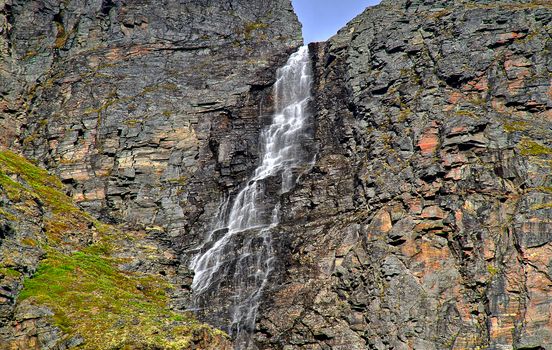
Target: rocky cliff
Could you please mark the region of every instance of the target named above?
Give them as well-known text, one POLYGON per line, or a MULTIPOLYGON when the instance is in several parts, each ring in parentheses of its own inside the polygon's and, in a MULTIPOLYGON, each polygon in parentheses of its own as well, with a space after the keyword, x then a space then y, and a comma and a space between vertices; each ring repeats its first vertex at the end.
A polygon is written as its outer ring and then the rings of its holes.
POLYGON ((187 312, 191 278, 187 265, 191 253, 181 254, 201 242, 222 196, 238 187, 257 162, 259 129, 270 110, 270 87, 277 69, 301 43, 300 27, 289 0, 275 1, 51 1, 16 1, 0 1, 0 106, 1 144, 32 159, 56 175, 50 178, 45 171, 15 154, 3 150, 0 160, 0 186, 2 190, 0 244, 2 251, 0 281, 1 349, 121 348, 228 348, 228 340, 218 332, 195 322, 187 312))
MULTIPOLYGON (((273 231, 275 266, 264 292, 254 336, 258 349, 552 349, 552 87, 552 6, 548 0, 453 1, 435 0, 384 0, 381 5, 366 10, 326 43, 310 44, 315 79, 312 104, 317 157, 312 167, 300 177, 295 188, 281 198, 280 225, 273 231)), ((267 124, 273 106, 270 91, 276 69, 301 42, 298 23, 288 0, 172 1, 0 1, 0 144, 36 161, 32 163, 9 150, 0 151, 0 349, 231 348, 223 333, 196 321, 188 312, 192 272, 188 268, 190 258, 195 255, 223 198, 238 191, 258 163, 260 127, 267 124)), ((224 311, 232 290, 221 290, 201 319, 226 330, 224 311)))
POLYGON ((264 348, 307 349, 552 349, 552 261, 550 257, 552 225, 552 106, 551 3, 547 1, 459 1, 408 0, 386 1, 357 17, 328 42, 311 45, 317 80, 315 88, 316 133, 319 147, 316 164, 284 201, 279 245, 281 260, 258 326, 258 339, 264 348))

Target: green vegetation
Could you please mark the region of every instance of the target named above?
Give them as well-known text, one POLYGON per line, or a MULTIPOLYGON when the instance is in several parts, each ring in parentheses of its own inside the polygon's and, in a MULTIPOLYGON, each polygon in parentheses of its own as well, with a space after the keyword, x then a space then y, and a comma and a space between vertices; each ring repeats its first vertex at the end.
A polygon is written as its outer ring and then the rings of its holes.
POLYGON ((455 115, 468 117, 476 119, 480 118, 473 112, 468 110, 458 110, 454 112, 457 114, 455 115))
POLYGON ((169 349, 180 349, 188 347, 196 336, 209 333, 222 335, 221 331, 213 331, 207 326, 199 323, 190 316, 174 313, 166 308, 168 283, 159 278, 126 274, 116 269, 108 258, 84 251, 65 255, 50 248, 47 259, 43 260, 34 276, 24 282, 24 288, 19 297, 20 301, 28 299, 51 308, 54 312, 53 321, 69 336, 79 334, 86 340, 83 349, 120 349, 135 346, 169 349))
POLYGON ((533 210, 548 209, 552 209, 552 202, 548 203, 545 203, 532 205, 530 209, 533 210))
POLYGON ((8 197, 11 195, 15 197, 23 191, 32 197, 38 197, 43 201, 55 212, 61 212, 66 213, 78 210, 72 203, 70 199, 62 192, 63 186, 60 180, 54 176, 50 175, 47 171, 36 166, 24 158, 9 151, 0 151, 0 186, 8 193, 8 197), (14 175, 21 178, 29 187, 26 187, 19 182, 11 179, 9 175, 14 175))
POLYGON ((534 141, 530 140, 524 137, 518 145, 521 154, 525 156, 535 156, 548 155, 552 155, 552 148, 546 146, 534 141))
POLYGON ((401 107, 400 112, 398 117, 398 121, 401 122, 405 122, 412 113, 412 110, 405 104, 401 103, 401 107))
POLYGON ((539 186, 541 187, 528 188, 528 191, 534 191, 548 193, 552 194, 552 187, 543 186, 539 186))
POLYGON ((6 276, 14 278, 19 278, 21 275, 22 274, 18 271, 11 268, 0 267, 0 277, 6 276))
POLYGON ((253 32, 267 28, 268 28, 268 24, 260 22, 251 22, 244 25, 243 32, 244 34, 246 39, 251 39, 252 37, 253 32))
POLYGON ((59 179, 33 164, 24 158, 10 151, 0 151, 0 187, 10 200, 21 204, 16 208, 23 214, 33 211, 37 201, 43 205, 49 211, 49 215, 44 218, 44 225, 46 229, 46 237, 55 242, 59 242, 66 233, 84 230, 95 222, 92 217, 75 206, 71 198, 64 193, 63 185, 59 179))
POLYGON ((487 270, 489 274, 493 277, 499 273, 499 269, 493 265, 492 264, 488 264, 487 266, 487 270))
MULTIPOLYGON (((112 258, 112 254, 121 248, 117 242, 133 240, 134 236, 119 231, 114 227, 99 222, 76 206, 70 197, 65 194, 63 185, 59 179, 20 156, 10 151, 0 151, 0 190, 12 203, 10 211, 0 208, 0 219, 10 219, 7 215, 12 211, 22 218, 27 214, 42 219, 47 240, 37 236, 19 238, 21 243, 30 247, 40 247, 45 253, 45 257, 40 263, 35 274, 25 278, 18 300, 45 306, 53 311, 52 322, 64 332, 64 337, 81 336, 84 342, 79 349, 176 349, 185 349, 203 341, 215 344, 225 338, 224 333, 196 321, 191 314, 182 314, 171 311, 168 305, 171 285, 159 276, 124 272, 116 267, 126 260, 112 258), (96 243, 87 245, 93 231, 96 243)), ((11 268, 17 264, 0 265, 0 277, 22 279, 23 275, 16 269, 11 268)))
POLYGON ((504 130, 508 132, 512 132, 528 130, 529 126, 528 122, 522 121, 512 121, 504 124, 504 130))

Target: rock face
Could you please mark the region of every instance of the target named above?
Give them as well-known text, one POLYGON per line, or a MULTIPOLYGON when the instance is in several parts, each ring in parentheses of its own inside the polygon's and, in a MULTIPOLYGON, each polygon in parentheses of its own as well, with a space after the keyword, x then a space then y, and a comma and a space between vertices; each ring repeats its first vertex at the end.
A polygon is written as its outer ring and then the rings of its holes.
MULTIPOLYGON (((451 1, 439 0, 384 0, 381 5, 366 10, 326 43, 310 44, 315 79, 312 106, 317 153, 314 165, 299 178, 296 188, 282 197, 280 224, 272 233, 277 259, 263 299, 254 336, 258 349, 552 349, 552 40, 552 8, 548 0, 451 1)), ((0 0, 0 144, 20 151, 60 177, 59 181, 12 153, 0 151, 0 349, 62 349, 93 345, 85 323, 74 323, 76 311, 62 307, 75 304, 62 298, 52 301, 38 283, 52 277, 61 261, 73 266, 57 285, 87 281, 101 267, 114 282, 131 275, 131 285, 122 285, 119 292, 152 306, 147 317, 138 308, 131 318, 120 317, 101 332, 120 331, 146 335, 120 346, 151 348, 159 330, 167 350, 179 346, 173 332, 181 331, 183 310, 189 306, 191 274, 187 267, 224 196, 235 194, 258 163, 258 134, 272 110, 270 90, 275 71, 301 42, 297 19, 288 0, 46 1, 0 0), (154 298, 142 275, 174 285, 166 294, 171 311, 154 298), (117 271, 106 267, 105 262, 116 261, 117 271), (165 321, 161 330, 148 322, 165 321), (64 191, 88 213, 76 208, 64 191)), ((222 349, 231 347, 225 337, 204 325, 184 330, 191 334, 186 347, 222 349)), ((219 328, 229 326, 209 313, 203 318, 219 328)), ((101 305, 85 310, 92 319, 102 312, 101 305)), ((216 297, 224 303, 227 291, 216 297)))
MULTIPOLYGON (((73 201, 105 223, 117 225, 118 234, 108 235, 109 250, 92 258, 124 260, 117 267, 125 274, 150 274, 173 283, 170 292, 172 308, 180 313, 188 307, 190 276, 187 266, 191 253, 180 254, 199 245, 224 193, 235 191, 256 165, 258 149, 258 133, 271 109, 270 89, 276 70, 301 43, 300 26, 289 0, 171 1, 83 1, 1 0, 0 10, 0 145, 19 151, 49 169, 61 179, 73 201)), ((27 167, 13 169, 2 163, 0 167, 0 194, 0 244, 2 251, 0 281, 0 348, 66 349, 76 346, 94 347, 89 338, 68 338, 79 326, 55 328, 47 322, 52 314, 57 327, 61 324, 55 306, 62 308, 63 303, 32 311, 29 318, 19 318, 18 294, 25 295, 24 277, 47 278, 52 276, 34 273, 61 260, 75 266, 72 254, 104 244, 90 218, 80 225, 64 221, 63 214, 52 215, 33 191, 22 198, 15 192, 33 186, 24 177, 27 167), (59 221, 63 224, 54 237, 48 225, 59 221), (50 246, 54 251, 44 252, 43 245, 50 246), (64 259, 55 259, 59 251, 64 259)), ((181 334, 156 345, 164 349, 191 347, 222 349, 229 348, 227 340, 202 326, 183 330, 163 318, 161 334, 172 330, 181 334), (192 332, 187 342, 180 338, 192 332)), ((149 323, 137 316, 133 320, 114 320, 115 328, 146 336, 150 330, 132 329, 149 323)), ((134 343, 116 345, 151 348, 151 339, 139 339, 134 343)), ((188 315, 172 317, 188 322, 188 315)), ((41 299, 39 289, 32 299, 41 299)))
POLYGON ((552 102, 551 7, 548 1, 463 1, 405 0, 387 1, 357 17, 328 42, 311 45, 317 79, 315 91, 316 130, 319 150, 317 161, 292 194, 284 200, 279 237, 280 260, 257 329, 257 338, 263 349, 552 349, 551 233, 552 229, 552 102))
POLYGON ((7 71, 18 79, 4 79, 4 121, 13 125, 14 116, 8 113, 21 105, 25 107, 19 123, 22 133, 17 141, 28 157, 39 160, 58 173, 64 183, 71 185, 73 198, 85 208, 112 222, 129 222, 153 226, 162 226, 170 237, 183 236, 203 214, 211 209, 203 207, 245 176, 256 160, 259 109, 265 96, 264 87, 271 84, 275 69, 301 41, 298 22, 289 1, 200 1, 132 2, 107 0, 90 2, 74 1, 13 1, 3 4, 4 12, 7 71))

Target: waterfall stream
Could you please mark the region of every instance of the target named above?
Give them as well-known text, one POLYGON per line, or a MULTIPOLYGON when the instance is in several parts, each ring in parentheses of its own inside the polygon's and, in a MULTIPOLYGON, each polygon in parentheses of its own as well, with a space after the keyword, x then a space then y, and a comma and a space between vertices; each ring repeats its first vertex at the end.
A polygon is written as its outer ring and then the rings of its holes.
POLYGON ((308 106, 312 77, 308 48, 304 46, 291 55, 286 65, 278 70, 273 90, 275 107, 271 125, 262 131, 259 140, 262 151, 260 164, 246 184, 235 197, 226 199, 220 207, 216 221, 200 252, 192 259, 190 267, 195 271, 192 288, 197 309, 210 302, 210 298, 224 288, 232 295, 229 305, 229 312, 232 324, 229 328, 230 335, 234 337, 236 349, 250 349, 250 336, 253 331, 261 294, 274 264, 274 249, 272 245, 272 236, 278 221, 280 195, 293 189, 298 174, 311 160, 306 144, 313 138, 310 134, 308 106))

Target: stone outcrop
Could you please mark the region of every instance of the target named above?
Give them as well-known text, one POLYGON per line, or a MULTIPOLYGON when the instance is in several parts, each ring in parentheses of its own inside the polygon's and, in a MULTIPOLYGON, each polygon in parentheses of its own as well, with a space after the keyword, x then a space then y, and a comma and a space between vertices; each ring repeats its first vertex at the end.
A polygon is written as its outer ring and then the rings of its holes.
POLYGON ((170 295, 175 286, 168 283, 164 276, 174 276, 174 253, 146 234, 143 230, 133 231, 104 224, 76 206, 70 197, 65 194, 64 186, 59 179, 21 157, 9 151, 0 151, 0 217, 0 350, 26 349, 110 349, 121 348, 144 349, 187 349, 191 348, 230 349, 231 345, 226 335, 204 324, 198 323, 190 314, 172 310, 170 295), (138 259, 143 259, 139 272, 133 264, 138 259))
MULTIPOLYGON (((437 0, 387 0, 365 11, 327 42, 310 45, 315 77, 312 106, 317 154, 313 166, 301 176, 295 189, 282 197, 280 225, 273 234, 277 259, 263 299, 254 336, 258 349, 552 349, 552 171, 551 4, 546 0, 453 1, 437 0)), ((272 111, 270 89, 276 69, 301 42, 297 19, 288 0, 82 1, 0 0, 0 145, 14 149, 49 169, 53 176, 11 152, 0 151, 0 349, 63 349, 75 347, 188 348, 230 349, 227 337, 182 312, 188 307, 192 274, 187 267, 224 196, 235 194, 258 163, 258 133, 272 111), (102 298, 89 300, 86 308, 79 305, 91 284, 102 298), (61 293, 68 285, 80 287, 72 298, 61 293), (115 290, 118 299, 107 308, 104 300, 115 290), (100 270, 105 279, 100 286, 93 283, 100 270), (101 346, 94 342, 93 334, 104 334, 101 346), (120 313, 127 297, 132 307, 120 313), (49 284, 61 286, 50 293, 49 284)), ((219 328, 229 326, 212 314, 202 317, 219 328)), ((215 298, 222 309, 227 290, 215 298)))
MULTIPOLYGON (((276 70, 301 43, 300 26, 289 0, 268 1, 108 1, 27 1, 9 0, 0 3, 0 144, 39 162, 62 180, 45 184, 68 206, 56 211, 47 207, 26 178, 28 167, 14 169, 1 162, 1 181, 0 228, 1 264, 0 277, 0 348, 43 349, 136 347, 228 349, 228 339, 204 325, 193 323, 186 311, 191 277, 186 265, 191 253, 181 254, 200 243, 223 195, 236 189, 256 165, 259 130, 271 108, 270 89, 276 70), (89 263, 89 258, 97 262, 117 262, 110 282, 117 283, 126 275, 162 279, 156 290, 136 280, 139 290, 121 288, 118 292, 129 294, 158 314, 150 317, 139 308, 119 309, 93 305, 92 316, 87 308, 81 316, 73 313, 78 306, 60 296, 56 302, 43 296, 43 289, 22 283, 26 279, 53 282, 50 266, 74 266, 83 273, 82 284, 101 267, 89 263), (100 329, 107 324, 86 324, 85 319, 112 320, 117 333, 100 329), (169 306, 152 299, 154 294, 166 295, 169 306), (72 210, 79 210, 79 222, 72 222, 72 210), (99 332, 105 336, 92 341, 91 336, 99 332), (102 235, 105 223, 112 234, 102 235), (107 341, 108 334, 120 343, 107 341), (22 200, 16 190, 25 192, 22 200), (172 286, 165 289, 163 279, 172 286)), ((73 288, 71 276, 65 276, 60 288, 73 288)), ((97 294, 103 296, 111 292, 100 288, 97 294)), ((30 164, 14 155, 20 164, 30 164)))
POLYGON ((16 143, 29 158, 37 159, 57 173, 64 183, 71 185, 73 198, 85 208, 112 222, 128 222, 162 227, 171 238, 187 233, 203 213, 205 203, 215 202, 222 189, 231 188, 245 176, 256 160, 259 109, 265 96, 264 87, 271 84, 275 70, 301 42, 299 24, 289 1, 197 1, 133 2, 105 0, 88 3, 80 1, 12 1, 4 5, 7 49, 8 72, 18 78, 4 80, 5 123, 13 124, 12 110, 21 111, 20 105, 25 107, 17 126, 23 131, 16 143))
POLYGON ((312 169, 284 201, 280 233, 280 270, 274 276, 256 333, 262 349, 552 349, 550 251, 552 226, 552 139, 551 36, 552 8, 548 1, 387 1, 362 13, 326 43, 311 44, 317 80, 313 94, 319 153, 312 169))

